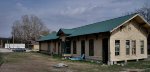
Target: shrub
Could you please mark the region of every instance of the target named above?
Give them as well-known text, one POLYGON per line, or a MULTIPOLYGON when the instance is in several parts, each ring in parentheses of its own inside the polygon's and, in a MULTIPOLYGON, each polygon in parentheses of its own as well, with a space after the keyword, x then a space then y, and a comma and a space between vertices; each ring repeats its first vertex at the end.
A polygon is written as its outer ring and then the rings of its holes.
POLYGON ((52 57, 57 59, 61 59, 62 57, 62 56, 57 54, 53 54, 52 57))

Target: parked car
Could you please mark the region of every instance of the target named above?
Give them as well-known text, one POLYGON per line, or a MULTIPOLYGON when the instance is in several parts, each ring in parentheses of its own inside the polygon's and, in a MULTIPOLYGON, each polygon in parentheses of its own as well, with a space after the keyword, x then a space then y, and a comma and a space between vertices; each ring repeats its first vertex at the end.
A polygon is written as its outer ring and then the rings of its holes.
POLYGON ((26 52, 26 49, 24 48, 16 48, 11 51, 15 52, 26 52))

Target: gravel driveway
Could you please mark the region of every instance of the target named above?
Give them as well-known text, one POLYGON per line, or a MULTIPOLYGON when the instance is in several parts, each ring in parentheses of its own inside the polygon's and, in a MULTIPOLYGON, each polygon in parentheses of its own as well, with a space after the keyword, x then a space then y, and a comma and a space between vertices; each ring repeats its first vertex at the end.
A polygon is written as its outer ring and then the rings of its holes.
POLYGON ((0 52, 12 52, 12 50, 10 49, 0 48, 0 52))

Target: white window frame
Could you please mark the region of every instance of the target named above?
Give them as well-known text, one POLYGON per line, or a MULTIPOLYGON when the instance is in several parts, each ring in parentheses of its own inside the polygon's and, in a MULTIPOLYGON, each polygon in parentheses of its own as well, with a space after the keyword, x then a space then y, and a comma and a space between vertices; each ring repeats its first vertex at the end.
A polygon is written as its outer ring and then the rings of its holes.
POLYGON ((140 40, 140 50, 141 54, 144 54, 144 40, 140 40), (142 44, 142 42, 143 42, 143 43, 142 44))
POLYGON ((115 56, 119 56, 120 54, 120 40, 115 40, 115 56), (117 46, 116 41, 119 41, 119 44, 117 46), (118 47, 118 48, 117 49, 117 47, 118 47))
POLYGON ((125 47, 126 45, 126 55, 130 55, 130 47, 131 43, 130 42, 132 41, 128 40, 126 40, 125 45, 126 43, 125 47), (129 42, 129 45, 127 45, 127 41, 129 42), (128 51, 128 52, 127 53, 127 51, 128 51))
POLYGON ((136 44, 136 40, 132 40, 131 42, 132 54, 132 55, 136 55, 136 44), (135 44, 133 47, 133 41, 134 43, 135 41, 134 45, 135 44))

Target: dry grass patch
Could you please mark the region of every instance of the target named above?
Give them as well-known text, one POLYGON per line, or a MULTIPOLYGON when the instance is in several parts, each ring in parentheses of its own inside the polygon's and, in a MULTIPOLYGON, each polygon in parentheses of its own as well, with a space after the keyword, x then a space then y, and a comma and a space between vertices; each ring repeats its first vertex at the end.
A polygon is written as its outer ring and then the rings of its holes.
MULTIPOLYGON (((50 56, 48 55, 37 53, 6 53, 8 54, 4 54, 5 58, 5 62, 4 63, 0 69, 0 72, 117 72, 129 69, 135 69, 135 68, 139 69, 143 69, 150 68, 150 61, 131 62, 130 61, 127 65, 123 66, 114 65, 112 66, 103 66, 102 64, 98 64, 89 62, 81 61, 77 61, 63 60, 59 58, 50 56), (59 63, 63 63, 68 65, 68 67, 62 68, 56 68, 52 66, 59 63)), ((149 71, 148 69, 147 72, 149 71)))

